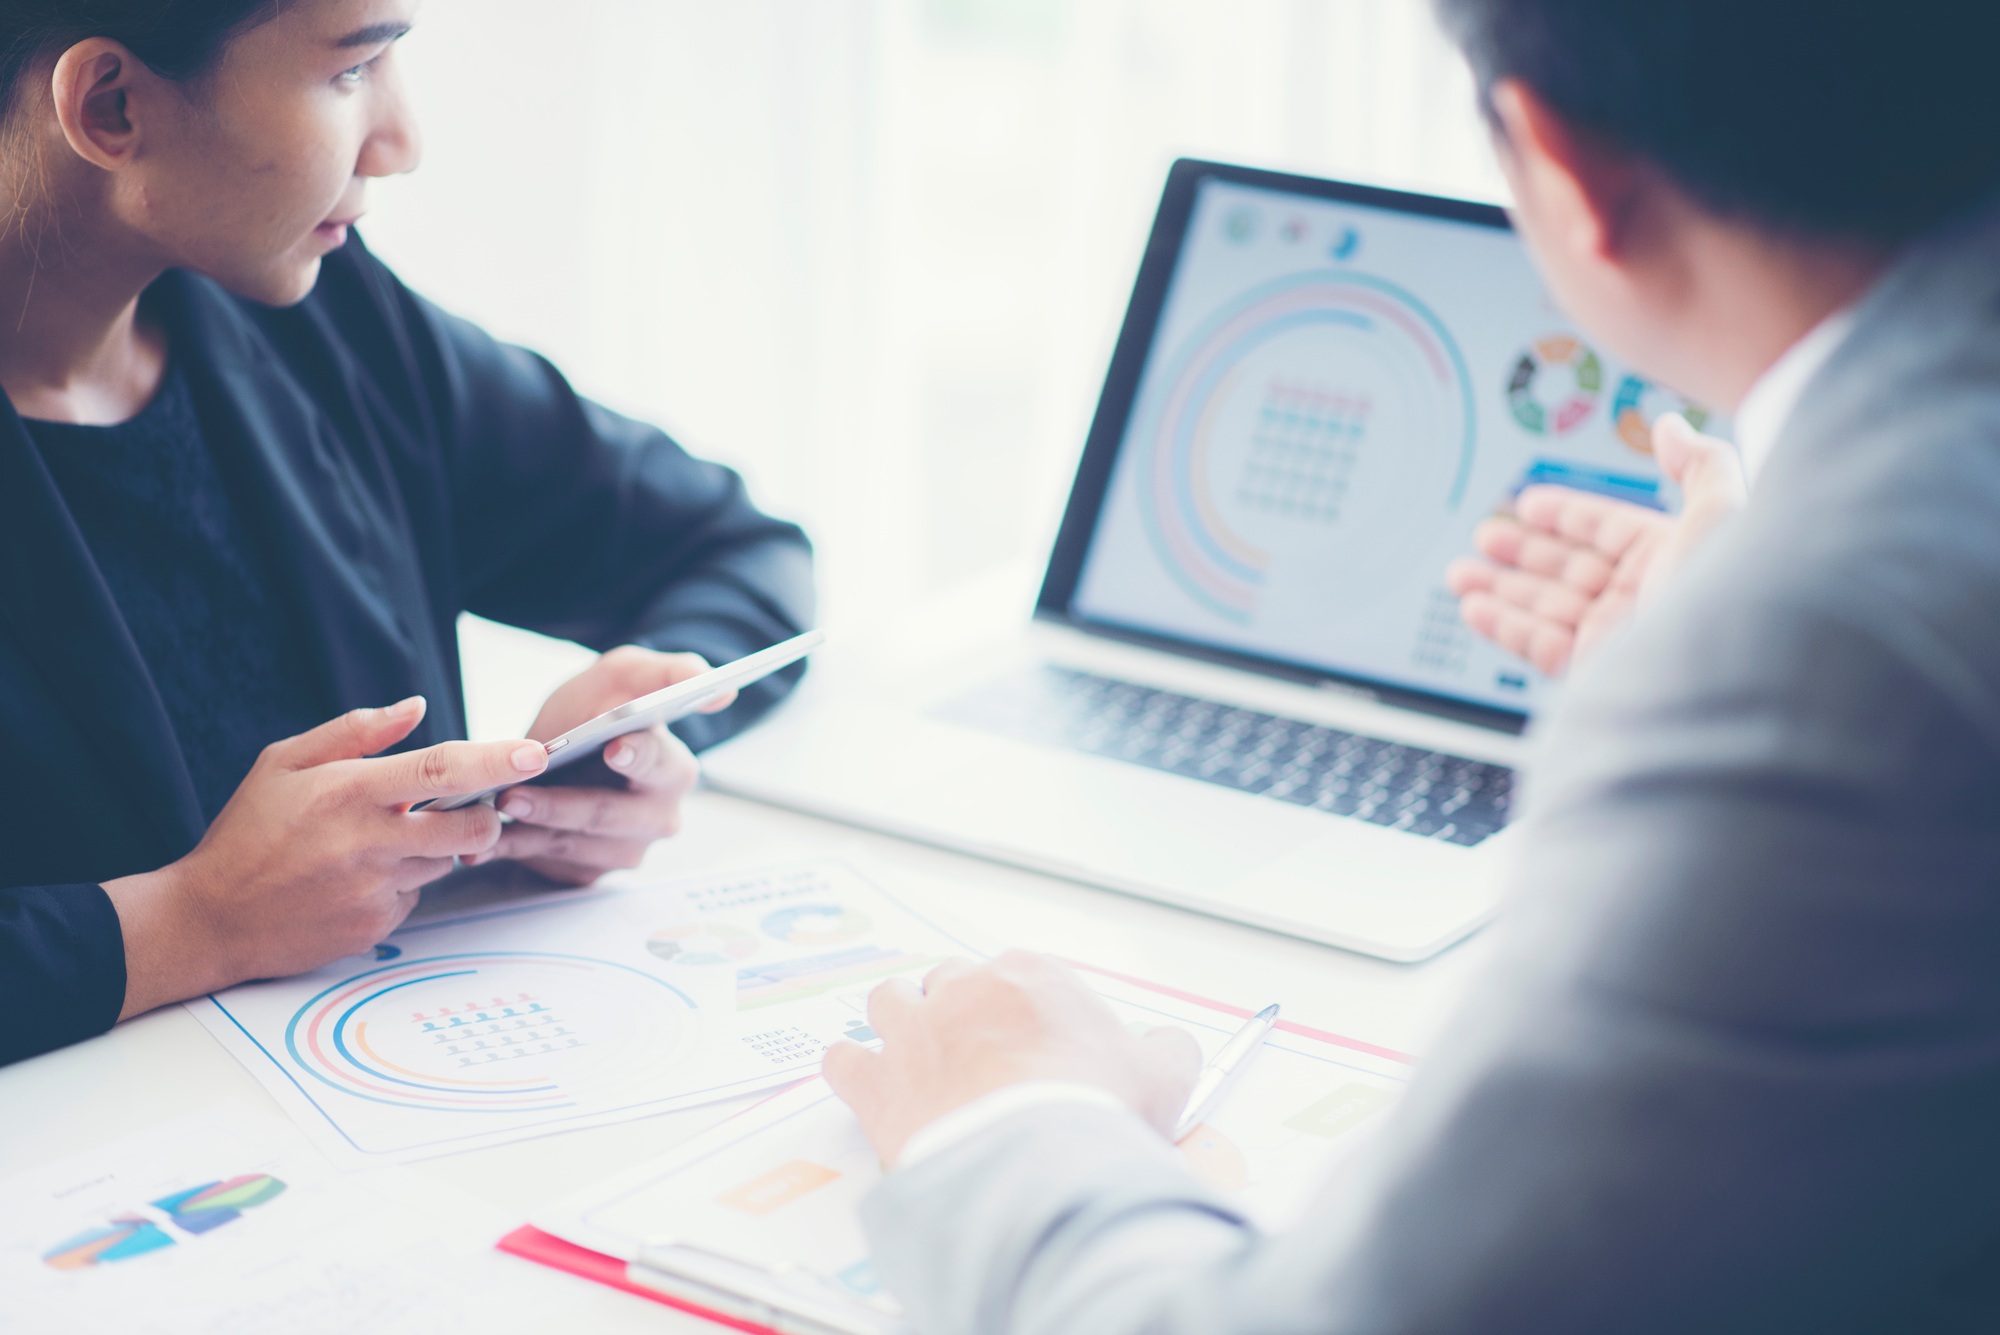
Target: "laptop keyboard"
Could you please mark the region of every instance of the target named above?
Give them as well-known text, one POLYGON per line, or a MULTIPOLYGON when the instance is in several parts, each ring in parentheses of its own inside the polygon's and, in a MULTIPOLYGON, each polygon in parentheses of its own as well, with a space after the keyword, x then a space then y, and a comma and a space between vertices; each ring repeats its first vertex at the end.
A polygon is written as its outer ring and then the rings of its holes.
POLYGON ((1068 669, 1044 666, 990 684, 942 708, 940 717, 951 722, 1122 761, 1462 845, 1476 845, 1505 826, 1514 776, 1508 768, 1068 669))

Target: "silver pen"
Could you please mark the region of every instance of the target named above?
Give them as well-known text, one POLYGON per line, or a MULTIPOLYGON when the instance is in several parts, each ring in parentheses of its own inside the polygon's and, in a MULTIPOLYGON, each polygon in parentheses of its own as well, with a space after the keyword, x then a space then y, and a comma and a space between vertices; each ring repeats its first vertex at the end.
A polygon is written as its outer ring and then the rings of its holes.
POLYGON ((1185 1109, 1173 1132, 1172 1141, 1177 1143, 1198 1126, 1219 1104, 1277 1022, 1281 1007, 1273 1003, 1257 1013, 1234 1035, 1202 1069, 1198 1076, 1185 1109))

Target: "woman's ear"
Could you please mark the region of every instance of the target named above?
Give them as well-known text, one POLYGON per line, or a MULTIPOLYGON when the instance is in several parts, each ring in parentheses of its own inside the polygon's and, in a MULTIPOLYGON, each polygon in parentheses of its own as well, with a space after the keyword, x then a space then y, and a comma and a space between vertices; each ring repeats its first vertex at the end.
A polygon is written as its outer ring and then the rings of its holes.
POLYGON ((102 169, 113 172, 132 162, 141 139, 140 117, 136 113, 134 94, 158 78, 123 45, 105 38, 91 38, 69 47, 56 61, 49 81, 56 116, 66 141, 79 157, 102 169))

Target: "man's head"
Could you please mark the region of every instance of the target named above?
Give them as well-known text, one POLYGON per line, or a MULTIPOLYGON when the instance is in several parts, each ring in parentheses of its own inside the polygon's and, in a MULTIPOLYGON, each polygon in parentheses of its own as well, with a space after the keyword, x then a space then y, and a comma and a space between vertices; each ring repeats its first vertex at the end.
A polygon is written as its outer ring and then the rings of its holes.
MULTIPOLYGON (((17 221, 55 208, 66 239, 86 232, 101 250, 82 259, 101 266, 112 248, 140 268, 184 267, 203 272, 242 295, 278 305, 298 301, 310 291, 324 255, 345 241, 346 227, 363 211, 367 179, 409 169, 418 156, 415 133, 391 58, 392 46, 411 23, 417 0, 0 0, 0 164, 5 206, 17 221)), ((66 247, 37 247, 61 260, 66 247)))
POLYGON ((1717 318, 1715 285, 1762 271, 1826 288, 1830 305, 1847 299, 1900 243, 2000 190, 2000 107, 1988 66, 2000 43, 2000 6, 1960 0, 1665 0, 1436 0, 1444 23, 1468 55, 1515 194, 1517 221, 1565 308, 1621 353, 1681 388, 1730 404, 1747 384, 1741 368, 1706 367, 1689 341, 1717 318))

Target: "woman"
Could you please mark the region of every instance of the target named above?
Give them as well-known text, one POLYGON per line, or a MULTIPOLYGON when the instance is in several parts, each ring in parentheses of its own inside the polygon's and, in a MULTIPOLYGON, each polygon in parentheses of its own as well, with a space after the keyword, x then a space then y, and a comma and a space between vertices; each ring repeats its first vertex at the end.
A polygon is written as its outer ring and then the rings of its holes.
POLYGON ((0 762, 7 772, 0 843, 0 1062, 98 1033, 120 1018, 241 980, 305 970, 370 947, 402 921, 421 886, 462 861, 514 858, 564 883, 635 863, 652 840, 671 833, 696 769, 689 747, 717 741, 786 688, 774 680, 723 715, 614 743, 593 788, 536 786, 504 794, 505 830, 495 812, 411 813, 424 796, 534 778, 545 759, 530 742, 464 743, 454 620, 465 609, 610 651, 551 697, 529 734, 548 738, 619 702, 797 632, 811 617, 810 554, 800 531, 754 510, 734 473, 690 458, 661 433, 580 399, 551 367, 416 298, 350 235, 371 179, 413 169, 418 141, 395 73, 395 43, 413 19, 416 0, 0 0, 0 313, 0 762))

